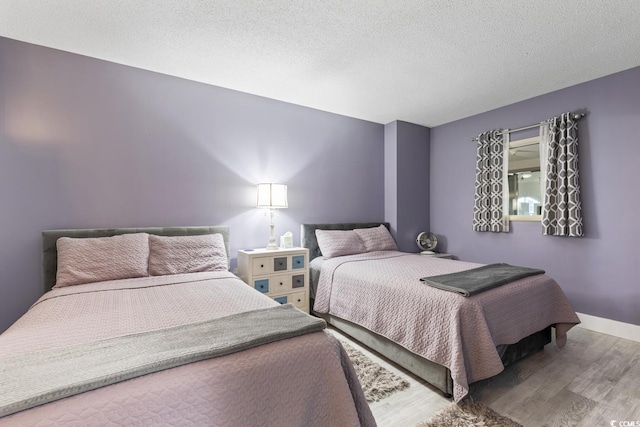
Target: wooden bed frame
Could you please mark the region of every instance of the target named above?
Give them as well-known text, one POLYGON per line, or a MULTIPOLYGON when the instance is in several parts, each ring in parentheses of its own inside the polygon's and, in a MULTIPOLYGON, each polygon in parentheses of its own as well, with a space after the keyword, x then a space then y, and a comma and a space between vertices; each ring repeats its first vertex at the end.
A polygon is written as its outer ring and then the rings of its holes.
MULTIPOLYGON (((448 397, 453 396, 453 383, 449 369, 413 353, 403 347, 384 337, 346 320, 330 315, 312 312, 315 315, 323 318, 331 325, 384 356, 439 389, 448 397)), ((508 345, 501 354, 501 358, 505 367, 527 356, 540 350, 547 344, 551 342, 551 328, 550 326, 523 339, 516 344, 508 345)), ((315 234, 315 229, 340 230, 349 230, 357 228, 367 228, 376 227, 382 224, 389 228, 389 223, 347 223, 325 224, 301 224, 301 245, 309 250, 309 261, 321 255, 315 234)), ((310 306, 313 307, 313 299, 310 306)))

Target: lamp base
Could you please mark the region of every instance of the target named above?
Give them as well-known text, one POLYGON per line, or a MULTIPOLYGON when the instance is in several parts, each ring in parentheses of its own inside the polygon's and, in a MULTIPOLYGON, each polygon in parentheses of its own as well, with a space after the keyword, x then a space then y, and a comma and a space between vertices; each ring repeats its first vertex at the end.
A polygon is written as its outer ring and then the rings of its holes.
POLYGON ((279 249, 279 248, 276 242, 274 231, 274 225, 275 227, 274 220, 275 211, 274 209, 270 209, 270 237, 269 242, 266 248, 266 250, 275 250, 279 249))
POLYGON ((268 250, 278 250, 279 248, 275 242, 275 241, 273 242, 269 242, 265 249, 268 250))

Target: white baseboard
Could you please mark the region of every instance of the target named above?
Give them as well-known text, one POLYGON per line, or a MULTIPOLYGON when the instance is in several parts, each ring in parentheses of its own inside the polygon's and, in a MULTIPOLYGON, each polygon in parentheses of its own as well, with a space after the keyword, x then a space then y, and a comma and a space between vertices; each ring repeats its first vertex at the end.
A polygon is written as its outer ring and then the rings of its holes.
POLYGON ((597 332, 603 333, 622 338, 638 342, 640 342, 640 325, 631 324, 604 318, 589 315, 581 313, 577 313, 582 323, 577 326, 580 327, 597 332))

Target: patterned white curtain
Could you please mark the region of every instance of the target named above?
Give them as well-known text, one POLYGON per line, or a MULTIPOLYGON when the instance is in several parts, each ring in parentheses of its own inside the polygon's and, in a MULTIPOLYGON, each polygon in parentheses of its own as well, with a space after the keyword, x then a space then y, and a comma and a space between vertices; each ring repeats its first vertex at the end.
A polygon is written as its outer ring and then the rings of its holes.
POLYGON ((542 213, 542 226, 544 235, 566 236, 577 237, 583 236, 583 225, 581 209, 578 161, 578 149, 577 122, 569 112, 553 118, 542 124, 540 129, 541 141, 541 151, 546 146, 546 156, 540 159, 546 158, 546 163, 540 170, 546 175, 546 185, 542 213))
POLYGON ((494 130, 482 133, 478 137, 476 173, 473 227, 473 231, 509 232, 509 221, 507 212, 508 190, 507 174, 503 172, 507 166, 508 158, 509 134, 505 131, 494 130))

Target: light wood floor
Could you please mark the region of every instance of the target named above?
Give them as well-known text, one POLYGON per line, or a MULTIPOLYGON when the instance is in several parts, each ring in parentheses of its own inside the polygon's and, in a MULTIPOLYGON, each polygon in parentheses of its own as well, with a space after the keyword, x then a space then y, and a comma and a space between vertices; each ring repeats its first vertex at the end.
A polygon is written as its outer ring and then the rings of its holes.
MULTIPOLYGON (((474 399, 487 405, 499 413, 527 426, 537 427, 566 426, 610 426, 611 421, 637 421, 640 426, 640 343, 575 327, 568 334, 568 342, 564 349, 558 349, 554 342, 541 351, 507 368, 498 376, 473 384, 470 394, 474 399)), ((434 388, 348 337, 342 336, 375 361, 408 380, 412 384, 409 388, 370 405, 379 426, 414 426, 420 422, 428 420, 436 413, 453 402, 434 388)))

